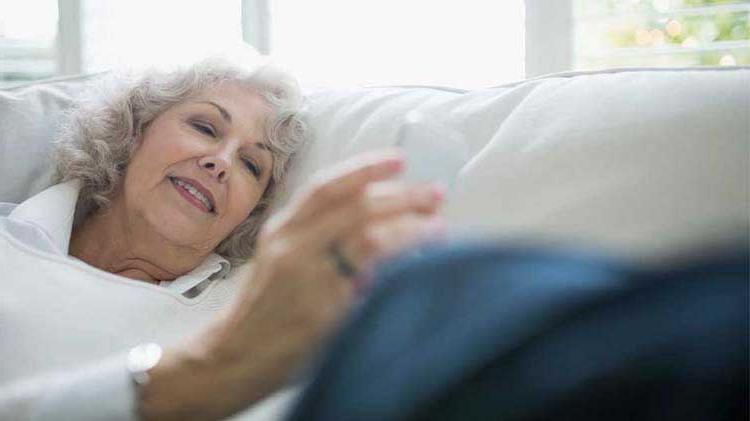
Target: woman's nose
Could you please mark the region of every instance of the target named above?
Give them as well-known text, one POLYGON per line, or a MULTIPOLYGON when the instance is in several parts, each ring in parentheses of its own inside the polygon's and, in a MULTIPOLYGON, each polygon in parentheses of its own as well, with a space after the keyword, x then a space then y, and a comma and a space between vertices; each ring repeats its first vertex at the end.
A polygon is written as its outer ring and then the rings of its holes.
POLYGON ((201 168, 206 171, 219 182, 224 182, 227 180, 229 173, 229 165, 227 161, 223 158, 219 156, 207 156, 199 159, 198 163, 201 168))

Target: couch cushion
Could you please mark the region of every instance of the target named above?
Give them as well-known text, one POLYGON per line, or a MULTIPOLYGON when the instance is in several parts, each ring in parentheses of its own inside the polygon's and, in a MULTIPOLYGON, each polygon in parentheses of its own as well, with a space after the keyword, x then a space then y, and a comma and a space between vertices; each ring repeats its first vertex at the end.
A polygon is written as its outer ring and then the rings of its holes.
POLYGON ((407 143, 414 137, 432 137, 433 144, 411 159, 421 168, 424 161, 446 164, 446 171, 435 171, 434 178, 442 179, 459 163, 445 210, 449 224, 457 234, 498 237, 534 243, 581 246, 648 262, 660 261, 684 249, 704 246, 727 235, 739 235, 748 240, 748 165, 750 133, 750 68, 728 70, 710 69, 633 70, 562 74, 484 90, 462 91, 435 88, 395 87, 311 92, 307 116, 316 139, 292 177, 291 185, 298 185, 316 169, 377 146, 407 143), (418 126, 432 129, 414 128, 414 115, 419 116, 418 126))
POLYGON ((12 88, 0 90, 0 177, 3 181, 0 185, 0 202, 17 203, 49 186, 54 166, 51 161, 52 142, 63 111, 69 108, 73 99, 85 88, 88 77, 58 79, 12 88))
MULTIPOLYGON (((281 203, 316 170, 361 152, 393 145, 404 145, 414 171, 406 176, 413 179, 436 179, 449 184, 450 190, 445 212, 452 229, 463 235, 498 237, 536 243, 583 246, 647 261, 658 261, 685 247, 697 246, 730 232, 747 236, 748 212, 748 151, 750 100, 750 69, 707 69, 625 70, 554 75, 493 88, 470 91, 425 87, 381 87, 310 91, 304 115, 311 125, 313 138, 290 176, 289 186, 281 203)), ((0 177, 11 182, 0 185, 0 201, 20 201, 47 186, 52 169, 49 153, 58 117, 87 82, 81 78, 0 91, 0 177)))

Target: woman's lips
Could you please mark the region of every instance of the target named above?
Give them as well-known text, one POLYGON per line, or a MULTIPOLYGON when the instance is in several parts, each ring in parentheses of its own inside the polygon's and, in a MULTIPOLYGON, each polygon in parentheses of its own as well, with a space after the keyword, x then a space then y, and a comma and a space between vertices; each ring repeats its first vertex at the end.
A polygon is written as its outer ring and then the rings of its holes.
POLYGON ((182 197, 191 204, 200 210, 206 213, 213 213, 211 209, 206 206, 205 203, 200 200, 194 196, 184 187, 176 183, 176 179, 171 176, 170 181, 173 186, 182 197))

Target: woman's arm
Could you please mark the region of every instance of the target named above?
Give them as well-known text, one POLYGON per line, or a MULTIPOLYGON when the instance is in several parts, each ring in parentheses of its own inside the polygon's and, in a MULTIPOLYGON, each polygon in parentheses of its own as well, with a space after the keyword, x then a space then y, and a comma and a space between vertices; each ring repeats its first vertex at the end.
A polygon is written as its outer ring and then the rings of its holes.
POLYGON ((353 302, 355 291, 353 280, 339 273, 330 257, 330 246, 335 241, 346 247, 347 255, 361 267, 414 241, 423 227, 434 228, 434 219, 441 200, 439 192, 426 185, 393 184, 373 196, 370 188, 373 183, 390 179, 403 169, 402 158, 395 156, 373 156, 353 161, 314 182, 263 228, 258 242, 253 273, 231 309, 205 332, 179 348, 167 349, 161 361, 150 373, 151 381, 139 391, 141 413, 145 419, 218 419, 226 417, 271 394, 286 383, 304 360, 334 328, 353 302))

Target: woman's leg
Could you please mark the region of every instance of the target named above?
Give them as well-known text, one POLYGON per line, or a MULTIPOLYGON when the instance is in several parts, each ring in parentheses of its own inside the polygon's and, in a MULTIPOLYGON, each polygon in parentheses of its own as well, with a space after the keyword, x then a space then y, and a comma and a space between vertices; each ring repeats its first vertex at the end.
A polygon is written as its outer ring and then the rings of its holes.
POLYGON ((293 420, 359 419, 386 420, 411 419, 543 419, 548 417, 576 419, 625 419, 657 417, 661 419, 697 419, 709 413, 713 419, 731 419, 747 410, 748 268, 747 250, 667 270, 643 271, 597 257, 535 250, 516 250, 488 244, 462 244, 425 250, 420 256, 399 260, 382 269, 372 295, 344 326, 318 365, 312 381, 292 415, 293 420))

